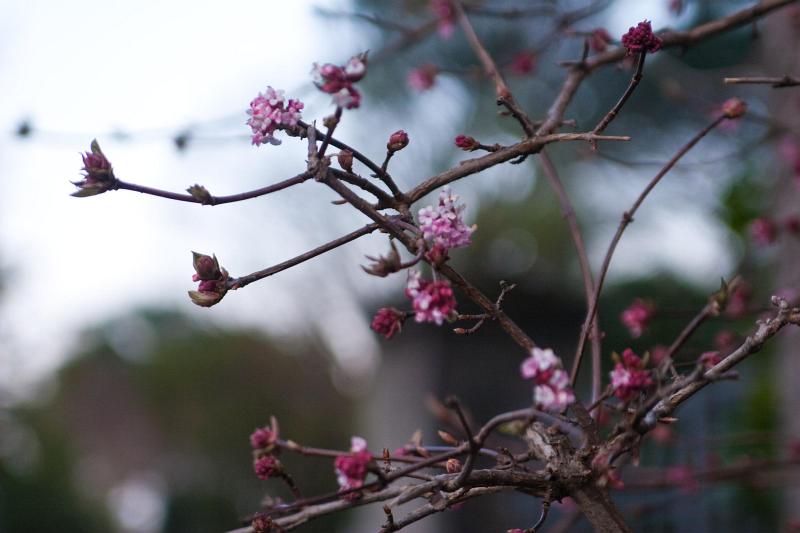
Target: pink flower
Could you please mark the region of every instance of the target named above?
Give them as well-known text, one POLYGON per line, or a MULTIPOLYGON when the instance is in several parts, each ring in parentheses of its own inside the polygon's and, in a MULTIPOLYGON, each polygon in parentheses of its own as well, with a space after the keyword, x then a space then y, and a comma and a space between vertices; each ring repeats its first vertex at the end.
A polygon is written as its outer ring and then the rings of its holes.
POLYGON ((448 249, 466 246, 471 244, 471 235, 475 230, 476 226, 467 226, 460 217, 466 206, 463 204, 456 204, 460 196, 452 194, 449 188, 445 187, 440 193, 439 202, 436 207, 430 206, 422 208, 418 213, 420 225, 424 238, 436 244, 440 244, 448 249))
POLYGON ((298 100, 290 99, 286 101, 282 90, 275 91, 272 87, 268 87, 264 93, 259 93, 257 97, 251 101, 250 108, 247 112, 250 117, 247 123, 253 131, 252 144, 257 146, 267 143, 275 145, 280 144, 280 140, 276 139, 273 135, 275 131, 296 125, 301 118, 301 114, 304 104, 298 100))
POLYGON ((755 243, 761 246, 766 246, 774 243, 777 237, 778 228, 774 221, 766 217, 761 217, 752 221, 750 227, 750 232, 755 243))
POLYGON ((453 319, 456 315, 456 302, 452 288, 448 281, 430 281, 421 279, 419 272, 415 270, 409 270, 407 287, 405 291, 407 297, 411 299, 415 315, 415 322, 433 322, 440 326, 445 319, 453 319))
POLYGON ((368 466, 373 457, 371 453, 366 449, 366 441, 360 437, 352 437, 351 449, 349 454, 342 455, 337 457, 334 462, 334 468, 337 478, 337 482, 342 490, 354 489, 362 487, 368 471, 368 466))
POLYGON ((262 428, 257 428, 250 436, 250 442, 253 449, 260 449, 267 448, 273 445, 277 439, 277 434, 270 428, 264 427, 262 428))
POLYGON ((608 31, 603 28, 596 28, 588 38, 589 45, 592 50, 599 53, 604 52, 613 40, 608 31))
POLYGON ((421 92, 429 89, 434 85, 436 77, 438 73, 438 69, 435 65, 429 64, 425 64, 414 69, 409 73, 407 81, 409 86, 413 89, 421 92))
POLYGON ((455 137, 455 145, 465 151, 473 151, 479 148, 480 143, 472 137, 461 134, 455 137))
POLYGON ((661 39, 654 34, 650 22, 646 20, 639 23, 635 28, 632 26, 626 34, 621 37, 622 45, 627 49, 629 54, 644 52, 654 53, 661 49, 662 43, 661 39))
POLYGON ((518 53, 513 57, 510 68, 512 73, 519 76, 523 76, 532 73, 536 65, 536 61, 537 57, 535 52, 531 51, 523 51, 518 53))
POLYGON ((359 108, 361 100, 361 93, 352 85, 364 78, 367 71, 367 54, 361 54, 351 58, 344 66, 339 66, 328 63, 321 65, 314 63, 312 70, 312 76, 315 84, 320 90, 333 96, 334 103, 339 107, 350 109, 359 108))
POLYGON ((551 349, 542 349, 535 346, 531 351, 531 356, 523 361, 520 368, 522 378, 532 380, 534 384, 534 404, 543 409, 560 412, 576 400, 570 385, 569 377, 562 367, 562 362, 551 349))
POLYGON ((393 308, 381 308, 374 317, 371 323, 371 329, 382 335, 388 340, 401 331, 403 323, 406 318, 406 314, 393 308))
POLYGON ((621 314, 620 319, 623 324, 629 331, 632 338, 639 338, 646 328, 653 316, 655 311, 654 305, 651 302, 636 298, 621 314))
POLYGON ((437 29, 439 34, 442 38, 447 39, 451 37, 454 29, 455 13, 451 0, 430 0, 429 5, 434 14, 437 19, 437 29))
POLYGON ((612 387, 614 390, 614 395, 626 402, 630 400, 649 387, 653 384, 648 371, 644 370, 644 362, 629 348, 622 353, 622 362, 617 362, 614 369, 610 374, 612 387))
POLYGON ((253 467, 256 474, 261 480, 266 480, 280 474, 281 472, 281 465, 275 457, 271 455, 263 455, 254 461, 253 467))

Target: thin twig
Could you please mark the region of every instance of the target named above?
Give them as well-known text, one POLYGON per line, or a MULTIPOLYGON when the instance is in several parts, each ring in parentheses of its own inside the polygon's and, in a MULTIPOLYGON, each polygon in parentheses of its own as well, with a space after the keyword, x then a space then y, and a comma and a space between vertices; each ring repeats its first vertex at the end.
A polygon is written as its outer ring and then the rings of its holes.
POLYGON ((624 231, 633 220, 633 216, 649 194, 666 174, 673 168, 675 164, 705 136, 727 118, 721 115, 705 127, 686 143, 648 183, 629 209, 623 213, 618 228, 609 245, 596 281, 592 301, 581 331, 572 369, 571 377, 573 385, 576 381, 586 341, 591 330, 599 302, 599 298, 607 274, 609 269, 611 260, 624 231))
POLYGON ((793 77, 785 74, 783 77, 728 77, 724 78, 724 84, 766 84, 770 85, 774 88, 780 88, 798 86, 800 85, 800 78, 793 77))
POLYGON ((615 105, 608 112, 592 131, 595 133, 602 133, 614 119, 619 112, 633 93, 641 80, 643 75, 643 69, 647 52, 643 50, 639 53, 635 70, 632 76, 628 86, 625 91, 615 105))

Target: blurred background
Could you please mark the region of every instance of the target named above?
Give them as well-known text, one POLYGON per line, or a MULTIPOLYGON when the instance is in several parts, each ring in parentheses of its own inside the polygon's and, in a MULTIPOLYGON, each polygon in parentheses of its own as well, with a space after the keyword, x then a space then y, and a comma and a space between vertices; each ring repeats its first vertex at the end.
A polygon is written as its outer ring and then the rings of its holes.
MULTIPOLYGON (((334 201, 329 189, 309 183, 245 203, 206 208, 120 191, 86 199, 70 198, 82 164, 79 154, 96 137, 122 180, 177 191, 199 182, 215 194, 231 194, 284 179, 305 169, 305 145, 292 138, 277 146, 251 147, 245 112, 252 97, 270 85, 306 102, 304 120, 320 120, 333 110, 328 96, 314 89, 309 73, 314 62, 340 63, 368 48, 372 59, 360 109, 346 112, 336 136, 379 161, 390 132, 404 128, 412 142, 392 160, 391 170, 403 189, 470 156, 452 145, 461 132, 488 144, 513 142, 520 136, 516 122, 497 114, 492 91, 458 28, 449 36, 428 0, 279 2, 31 1, 0 0, 0 254, 0 532, 216 532, 232 529, 266 497, 289 496, 278 481, 259 481, 252 473, 248 434, 276 415, 284 436, 308 445, 345 449, 352 434, 364 435, 373 451, 401 446, 419 428, 426 444, 438 444, 438 399, 456 392, 477 422, 530 402, 530 387, 518 378, 519 349, 490 323, 470 337, 454 336, 449 329, 411 323, 388 343, 368 329, 373 312, 384 305, 404 306, 404 275, 380 279, 362 273, 363 256, 386 253, 386 239, 376 234, 235 292, 211 310, 193 307, 184 292, 193 288, 190 250, 214 254, 236 276, 280 262, 362 226, 364 218, 334 201), (432 66, 428 88, 420 88, 418 69, 432 66)), ((640 353, 669 343, 725 278, 741 275, 746 281, 739 308, 705 326, 681 353, 687 365, 708 349, 723 350, 749 329, 774 292, 796 299, 800 165, 800 90, 723 85, 722 77, 800 73, 800 10, 797 3, 757 24, 737 29, 687 50, 665 50, 647 59, 645 78, 608 133, 633 135, 631 143, 606 143, 598 153, 576 143, 548 149, 576 204, 595 270, 622 213, 661 166, 734 95, 748 101, 748 116, 708 135, 659 185, 625 235, 613 262, 600 311, 605 363, 611 369, 610 351, 630 347, 640 353), (657 308, 653 326, 634 340, 618 318, 635 298, 645 298, 657 308)), ((742 379, 713 386, 681 413, 681 422, 651 439, 642 451, 642 468, 622 471, 627 488, 614 494, 637 531, 777 531, 800 527, 794 461, 799 451, 797 334, 787 334, 741 367, 742 379)), ((498 293, 500 279, 518 283, 504 306, 535 340, 570 355, 585 311, 579 270, 559 206, 534 157, 521 165, 502 165, 453 184, 467 204, 467 222, 479 224, 472 247, 453 253, 453 264, 490 296, 498 293)), ((535 119, 543 116, 565 75, 558 61, 579 59, 584 40, 603 27, 615 42, 631 25, 648 18, 656 29, 686 29, 742 8, 748 2, 643 0, 497 1, 476 3, 471 16, 481 38, 502 66, 515 96, 535 119)), ((408 531, 501 531, 534 523, 540 512, 537 500, 507 495, 472 502, 408 531)), ((628 85, 631 64, 605 67, 585 82, 566 114, 578 132, 593 127, 628 85)), ((336 490, 332 466, 324 460, 285 458, 306 494, 336 490)), ((352 512, 304 526, 304 531, 376 531, 384 516, 377 509, 352 512)), ((555 506, 545 530, 588 531, 567 501, 555 506)))

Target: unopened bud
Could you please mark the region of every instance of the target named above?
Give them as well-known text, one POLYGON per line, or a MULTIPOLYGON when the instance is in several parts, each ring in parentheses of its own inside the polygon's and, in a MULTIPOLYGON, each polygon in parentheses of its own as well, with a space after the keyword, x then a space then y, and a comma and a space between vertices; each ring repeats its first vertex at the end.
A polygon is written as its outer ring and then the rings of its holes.
POLYGON ((348 172, 352 172, 353 156, 352 152, 348 150, 343 150, 339 152, 337 157, 339 165, 342 169, 348 172))
POLYGON ((455 139, 455 145, 461 149, 465 151, 473 151, 479 148, 480 145, 478 141, 473 138, 474 137, 463 135, 458 135, 455 139))
POLYGON ((736 119, 742 117, 745 113, 747 109, 747 104, 739 98, 734 97, 725 101, 722 106, 722 112, 725 117, 729 119, 736 119))
POLYGON ((462 464, 459 460, 455 458, 451 458, 446 461, 446 472, 452 474, 460 472, 462 468, 462 464))
POLYGON ((407 146, 409 142, 409 138, 407 133, 403 130, 399 130, 390 135, 387 145, 387 150, 391 152, 395 152, 401 150, 407 146))
POLYGON ((198 253, 193 251, 193 265, 196 272, 195 276, 193 276, 193 281, 208 280, 216 280, 220 278, 220 269, 218 261, 216 257, 198 253))
POLYGON ((399 271, 402 264, 401 258, 394 242, 391 242, 391 248, 389 253, 385 256, 374 257, 372 256, 365 256, 373 263, 368 267, 362 265, 362 269, 369 274, 381 277, 385 277, 392 273, 399 271))
POLYGON ((213 205, 213 200, 212 196, 209 192, 203 185, 195 184, 188 188, 187 187, 187 192, 199 202, 204 205, 213 205))
POLYGON ((116 187, 116 181, 111 164, 102 152, 96 139, 91 142, 91 152, 82 153, 84 177, 81 181, 71 182, 80 189, 72 194, 72 196, 79 197, 84 197, 91 196, 102 193, 116 187))
POLYGON ((210 307, 216 304, 224 297, 227 292, 229 275, 225 269, 220 267, 216 257, 193 252, 193 265, 196 273, 191 277, 193 281, 200 282, 197 290, 187 292, 193 303, 202 307, 210 307))

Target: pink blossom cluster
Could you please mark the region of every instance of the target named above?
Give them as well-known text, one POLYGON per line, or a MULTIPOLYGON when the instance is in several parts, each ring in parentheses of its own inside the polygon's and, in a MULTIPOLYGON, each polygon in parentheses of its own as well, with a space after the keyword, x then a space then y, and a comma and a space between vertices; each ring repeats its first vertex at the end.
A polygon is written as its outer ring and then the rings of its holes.
POLYGON ((409 72, 407 80, 409 86, 414 90, 421 92, 429 89, 434 85, 438 72, 438 68, 432 64, 424 64, 409 72))
POLYGON ((273 429, 266 427, 258 428, 250 435, 250 442, 253 449, 263 449, 272 447, 275 443, 277 439, 277 434, 273 429))
POLYGON ((454 29, 455 17, 455 10, 451 0, 430 0, 429 5, 437 20, 437 31, 442 38, 447 39, 451 37, 454 29))
POLYGON ((452 194, 449 188, 444 188, 440 193, 438 205, 425 207, 419 210, 420 229, 422 230, 424 238, 447 249, 468 246, 471 242, 471 234, 476 230, 475 226, 467 226, 463 221, 461 216, 466 207, 464 204, 458 204, 459 196, 452 194))
POLYGON ((521 365, 521 374, 524 379, 531 379, 534 383, 534 403, 542 409, 560 412, 576 400, 570 385, 569 375, 563 369, 561 359, 554 354, 552 349, 542 349, 534 346, 531 351, 531 356, 524 360, 521 365))
POLYGON ((102 193, 114 187, 116 181, 111 164, 101 150, 96 139, 91 142, 91 151, 81 154, 84 166, 83 169, 84 175, 83 180, 72 182, 79 189, 71 196, 82 197, 90 196, 102 193))
POLYGON ((206 307, 212 306, 219 302, 225 295, 228 289, 227 285, 229 276, 227 271, 220 266, 216 257, 193 252, 193 265, 196 273, 192 275, 192 280, 199 283, 197 290, 188 292, 192 302, 199 306, 206 307))
POLYGON ((661 49, 662 44, 662 40, 653 33, 650 21, 645 20, 641 22, 635 27, 631 27, 627 33, 623 35, 621 40, 622 44, 631 55, 633 53, 646 52, 654 53, 661 49))
POLYGON ((332 95, 334 103, 340 108, 353 109, 360 107, 361 94, 353 85, 367 75, 366 54, 361 54, 351 58, 345 65, 339 66, 328 63, 321 65, 314 63, 312 70, 312 75, 316 86, 322 91, 332 95))
POLYGON ((621 361, 617 362, 614 369, 610 374, 612 387, 614 391, 614 395, 624 401, 628 401, 652 385, 653 382, 648 371, 644 369, 645 363, 642 359, 635 354, 632 349, 628 348, 622 354, 621 361))
POLYGON ((293 99, 286 100, 282 90, 275 90, 269 85, 264 93, 259 93, 257 97, 250 102, 250 108, 247 112, 250 117, 247 122, 253 131, 252 144, 257 146, 267 143, 275 145, 280 144, 280 140, 276 139, 273 135, 275 131, 290 126, 295 126, 301 118, 301 111, 305 105, 300 101, 293 99))
POLYGON ((394 308, 382 308, 378 310, 371 323, 371 329, 382 335, 388 340, 401 331, 403 323, 406 317, 406 314, 394 308))
POLYGON ((621 314, 620 319, 623 324, 629 331, 632 338, 639 338, 643 333, 654 315, 655 307, 651 302, 636 298, 621 314))
POLYGON ((351 440, 351 448, 349 454, 342 455, 337 457, 334 462, 334 469, 337 477, 337 481, 341 490, 353 489, 362 487, 368 471, 368 466, 373 457, 371 453, 367 450, 367 442, 361 437, 353 436, 351 440))
POLYGON ((445 319, 453 319, 456 315, 456 302, 453 290, 449 283, 445 280, 431 281, 422 279, 420 273, 415 270, 409 270, 407 286, 405 292, 406 296, 412 301, 416 322, 433 322, 440 326, 445 319))
POLYGON ((784 232, 795 235, 800 234, 800 218, 796 215, 788 215, 783 221, 779 221, 766 217, 759 217, 752 221, 750 225, 750 230, 751 236, 756 244, 760 246, 767 246, 776 242, 780 234, 784 232))
POLYGON ((282 467, 276 458, 272 455, 266 454, 268 455, 262 455, 255 460, 253 464, 254 471, 259 479, 266 480, 275 477, 276 475, 280 475, 282 467))

